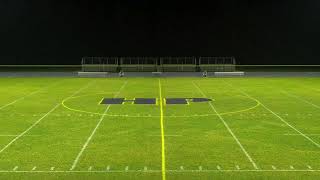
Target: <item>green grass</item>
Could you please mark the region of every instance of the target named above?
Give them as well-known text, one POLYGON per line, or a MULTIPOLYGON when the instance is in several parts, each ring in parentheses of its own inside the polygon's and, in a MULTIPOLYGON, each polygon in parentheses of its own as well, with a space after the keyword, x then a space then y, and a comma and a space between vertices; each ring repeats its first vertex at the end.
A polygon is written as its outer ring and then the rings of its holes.
POLYGON ((166 180, 209 179, 316 179, 320 177, 320 78, 296 78, 160 78, 162 98, 177 97, 207 97, 213 99, 211 108, 210 103, 190 103, 190 105, 163 105, 164 155, 162 156, 160 105, 135 105, 127 103, 123 105, 111 105, 105 116, 101 117, 108 106, 98 104, 103 97, 122 97, 130 99, 138 97, 159 98, 159 78, 107 78, 0 78, 0 179, 155 179, 164 180, 161 169, 165 158, 166 180), (75 169, 69 171, 73 164, 75 169), (203 171, 198 171, 200 165, 203 171))

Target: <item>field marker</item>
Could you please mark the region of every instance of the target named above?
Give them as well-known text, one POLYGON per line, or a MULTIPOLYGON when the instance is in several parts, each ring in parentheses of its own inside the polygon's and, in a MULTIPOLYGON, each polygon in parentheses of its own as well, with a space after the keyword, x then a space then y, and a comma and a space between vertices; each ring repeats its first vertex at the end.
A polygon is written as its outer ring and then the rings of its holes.
MULTIPOLYGON (((215 107, 213 106, 211 102, 209 102, 209 104, 211 108, 217 115, 226 128, 232 136, 239 146, 240 148, 246 156, 251 163, 252 165, 255 169, 259 169, 258 167, 252 158, 243 146, 239 140, 233 132, 229 126, 225 121, 223 117, 219 114, 215 107)), ((206 96, 200 88, 193 82, 193 84, 203 96, 203 97, 207 97, 206 96)))
POLYGON ((125 169, 125 171, 128 171, 129 170, 129 166, 126 166, 125 169))
POLYGON ((32 169, 32 171, 35 171, 37 167, 35 165, 32 169))
POLYGON ((160 111, 160 117, 161 135, 161 164, 162 176, 162 180, 166 180, 166 170, 165 153, 165 144, 164 127, 164 119, 163 106, 162 91, 161 87, 161 83, 160 79, 158 79, 159 85, 159 99, 160 107, 159 105, 160 111))
POLYGON ((274 170, 278 169, 276 167, 272 165, 273 166, 271 166, 273 170, 274 170))
MULTIPOLYGON (((286 125, 298 133, 306 139, 310 141, 312 143, 319 148, 320 148, 320 144, 319 144, 312 139, 308 136, 297 129, 286 121, 280 116, 276 113, 267 107, 258 100, 256 98, 256 101, 258 101, 262 107, 263 107, 275 116, 286 125)), ((239 89, 235 88, 229 83, 226 83, 224 80, 225 84, 226 84, 231 87, 235 89, 245 95, 250 98, 254 98, 245 92, 239 89)))
POLYGON ((308 169, 312 169, 313 168, 309 165, 307 165, 308 169))
POLYGON ((107 169, 108 172, 110 170, 110 166, 108 164, 107 169))
POLYGON ((92 166, 91 165, 88 169, 88 171, 91 171, 92 170, 92 166))
POLYGON ((51 169, 49 170, 54 171, 55 167, 51 167, 51 169))
POLYGON ((239 165, 236 165, 236 169, 239 170, 240 170, 240 169, 239 165))
MULTIPOLYGON (((103 120, 110 107, 110 105, 108 105, 103 114, 99 120, 97 124, 86 141, 82 147, 80 151, 74 161, 70 169, 71 170, 73 170, 77 165, 77 164, 81 157, 84 151, 90 142, 92 138, 96 132, 103 120)), ((114 97, 117 97, 120 93, 122 89, 126 86, 127 82, 126 80, 119 90, 115 95, 114 97)))
POLYGON ((221 170, 221 168, 218 164, 217 166, 217 169, 220 170, 221 170))
POLYGON ((18 168, 18 166, 15 166, 13 169, 13 171, 16 171, 18 168))
POLYGON ((308 104, 318 109, 320 109, 320 106, 319 106, 315 104, 300 97, 296 95, 295 95, 283 90, 282 92, 288 96, 295 98, 308 104))
POLYGON ((11 102, 0 107, 0 111, 1 110, 13 104, 14 104, 19 101, 24 99, 37 93, 45 89, 55 85, 63 81, 64 80, 60 81, 59 81, 49 85, 41 88, 30 93, 11 102))
POLYGON ((144 171, 147 171, 148 170, 146 166, 144 167, 144 171))
POLYGON ((184 167, 182 166, 180 166, 180 170, 184 170, 184 167))
POLYGON ((290 165, 290 169, 296 169, 291 165, 290 165))
POLYGON ((199 171, 202 171, 202 166, 199 166, 199 171))

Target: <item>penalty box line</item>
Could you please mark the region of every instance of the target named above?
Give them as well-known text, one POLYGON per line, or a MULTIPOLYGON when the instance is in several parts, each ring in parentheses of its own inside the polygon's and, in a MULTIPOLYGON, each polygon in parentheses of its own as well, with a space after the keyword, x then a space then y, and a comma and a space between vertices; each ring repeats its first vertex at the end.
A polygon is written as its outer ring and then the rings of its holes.
MULTIPOLYGON (((94 135, 99 127, 103 120, 106 115, 106 114, 110 108, 110 106, 109 104, 99 120, 97 124, 86 141, 82 147, 80 151, 76 157, 70 169, 70 171, 71 171, 76 168, 77 165, 83 153, 89 144, 94 135)), ((117 97, 125 86, 126 86, 127 82, 126 80, 119 90, 115 95, 114 97, 117 97)))
MULTIPOLYGON (((5 146, 0 150, 0 154, 1 153, 4 151, 16 141, 26 134, 27 133, 34 127, 38 124, 46 117, 52 112, 57 109, 60 105, 60 103, 56 105, 53 108, 40 118, 28 128, 12 140, 5 146)), ((69 97, 71 97, 77 94, 83 90, 84 89, 85 89, 90 86, 92 82, 89 82, 87 85, 81 88, 75 92, 69 97)))
MULTIPOLYGON (((251 157, 247 151, 236 136, 231 129, 224 119, 218 112, 214 106, 213 106, 211 102, 209 102, 209 104, 211 108, 217 115, 228 131, 234 139, 239 146, 242 151, 251 163, 253 167, 257 170, 259 169, 252 157, 251 157)), ((192 82, 193 84, 201 94, 205 97, 206 97, 206 96, 202 90, 200 89, 198 85, 197 85, 193 82, 192 82)))
MULTIPOLYGON (((319 144, 316 142, 311 138, 305 134, 303 133, 299 130, 289 123, 276 113, 262 103, 258 100, 256 99, 256 100, 261 103, 259 104, 265 109, 271 113, 275 116, 281 121, 289 127, 295 131, 306 139, 319 148, 320 148, 320 144, 319 144)), ((226 82, 226 81, 222 81, 230 87, 237 90, 238 91, 248 97, 255 99, 255 98, 254 98, 242 90, 237 88, 234 88, 232 84, 226 82)))

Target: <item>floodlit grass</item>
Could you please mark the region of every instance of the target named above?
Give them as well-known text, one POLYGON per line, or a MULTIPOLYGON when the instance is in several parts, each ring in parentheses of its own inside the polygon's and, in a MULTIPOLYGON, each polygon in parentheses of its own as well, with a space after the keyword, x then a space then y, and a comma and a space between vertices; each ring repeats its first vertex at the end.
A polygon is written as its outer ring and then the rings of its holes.
POLYGON ((316 78, 146 78, 113 78, 107 79, 95 78, 0 78, 0 179, 149 179, 169 180, 204 179, 314 179, 320 178, 320 79, 316 78), (162 98, 186 98, 207 97, 214 100, 210 103, 191 103, 187 105, 167 105, 163 99, 163 105, 136 105, 128 103, 108 106, 99 104, 102 98, 121 97, 129 99, 138 98, 160 98, 160 84, 162 98), (161 116, 163 120, 163 131, 161 131, 161 116))

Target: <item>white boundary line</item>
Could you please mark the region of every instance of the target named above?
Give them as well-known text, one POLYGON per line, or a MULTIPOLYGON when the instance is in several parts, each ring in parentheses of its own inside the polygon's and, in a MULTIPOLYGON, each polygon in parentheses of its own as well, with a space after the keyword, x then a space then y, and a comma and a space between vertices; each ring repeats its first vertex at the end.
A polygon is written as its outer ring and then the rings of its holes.
MULTIPOLYGON (((257 173, 266 172, 293 172, 291 173, 298 172, 320 172, 320 169, 269 169, 261 169, 257 170, 253 169, 244 169, 236 170, 238 169, 229 170, 223 169, 219 170, 215 169, 206 169, 198 170, 200 169, 196 169, 194 170, 166 170, 166 172, 171 173, 211 173, 232 172, 238 172, 242 173, 249 172, 259 172, 257 173)), ((0 173, 49 173, 47 174, 56 173, 107 173, 105 174, 112 173, 160 173, 163 171, 159 170, 147 170, 141 169, 143 170, 127 170, 129 171, 123 170, 103 170, 99 171, 95 170, 80 171, 70 170, 64 171, 58 170, 54 171, 48 170, 43 171, 39 170, 28 171, 18 170, 12 171, 14 170, 0 170, 0 173)))
POLYGON ((1 110, 13 104, 14 104, 19 101, 25 99, 25 98, 33 95, 39 92, 52 86, 54 86, 62 82, 63 81, 65 80, 61 80, 59 81, 54 83, 47 86, 43 87, 28 94, 13 101, 7 104, 1 106, 0 109, 1 110))
MULTIPOLYGON (((84 151, 90 142, 92 138, 96 132, 104 118, 110 107, 110 106, 109 104, 103 114, 99 120, 97 124, 88 138, 85 143, 82 147, 80 151, 76 157, 70 169, 71 170, 72 170, 77 166, 78 162, 80 159, 84 151)), ((123 88, 124 88, 127 83, 127 82, 126 80, 119 90, 115 95, 114 97, 117 97, 120 93, 123 88)))
MULTIPOLYGON (((212 109, 217 115, 221 121, 227 129, 239 146, 248 159, 251 163, 252 165, 256 170, 259 169, 258 167, 252 158, 243 146, 239 140, 233 132, 229 126, 225 121, 223 117, 220 115, 210 101, 209 104, 212 109)), ((206 97, 206 96, 200 88, 193 82, 193 84, 204 97, 206 97)))
POLYGON ((318 109, 320 109, 320 106, 319 106, 315 104, 300 97, 296 95, 290 93, 286 91, 282 90, 283 93, 290 97, 292 97, 299 100, 304 102, 308 104, 313 106, 314 107, 318 109))
MULTIPOLYGON (((52 112, 60 106, 61 105, 60 103, 56 105, 49 111, 34 123, 28 128, 12 140, 5 146, 0 150, 0 154, 4 151, 12 144, 27 133, 34 127, 38 124, 46 117, 52 112)), ((69 97, 71 97, 75 95, 81 91, 86 88, 90 85, 91 85, 92 82, 89 82, 87 85, 81 88, 75 92, 69 97)))
MULTIPOLYGON (((267 107, 261 102, 259 101, 261 106, 263 107, 275 116, 281 121, 289 127, 295 131, 306 139, 308 140, 312 143, 319 148, 320 148, 320 144, 319 144, 312 139, 308 136, 297 129, 286 121, 280 116, 276 113, 267 107)), ((240 89, 234 88, 233 85, 224 81, 222 82, 225 82, 229 87, 233 87, 231 88, 235 89, 245 95, 251 98, 254 98, 248 94, 240 89)), ((258 101, 257 98, 256 100, 258 101)))

